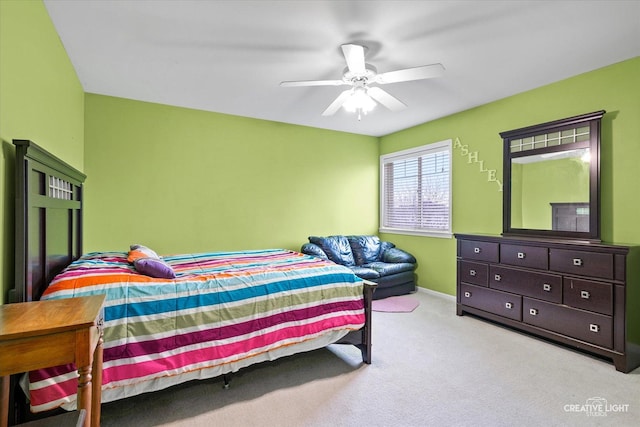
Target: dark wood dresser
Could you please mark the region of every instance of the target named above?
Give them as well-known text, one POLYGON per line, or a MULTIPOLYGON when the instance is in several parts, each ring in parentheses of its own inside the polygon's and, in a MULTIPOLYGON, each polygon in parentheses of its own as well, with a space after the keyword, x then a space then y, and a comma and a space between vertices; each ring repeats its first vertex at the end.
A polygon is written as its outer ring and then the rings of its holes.
POLYGON ((627 373, 640 365, 640 247, 557 239, 456 234, 457 242, 457 315, 469 313, 613 360, 616 370, 627 373))

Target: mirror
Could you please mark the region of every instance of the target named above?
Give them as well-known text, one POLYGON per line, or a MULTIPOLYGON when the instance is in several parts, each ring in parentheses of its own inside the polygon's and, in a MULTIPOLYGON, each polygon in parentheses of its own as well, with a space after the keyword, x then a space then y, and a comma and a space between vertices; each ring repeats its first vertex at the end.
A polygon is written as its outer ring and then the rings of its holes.
POLYGON ((503 235, 523 235, 600 240, 599 209, 599 167, 600 123, 604 110, 583 115, 500 133, 504 143, 503 235))

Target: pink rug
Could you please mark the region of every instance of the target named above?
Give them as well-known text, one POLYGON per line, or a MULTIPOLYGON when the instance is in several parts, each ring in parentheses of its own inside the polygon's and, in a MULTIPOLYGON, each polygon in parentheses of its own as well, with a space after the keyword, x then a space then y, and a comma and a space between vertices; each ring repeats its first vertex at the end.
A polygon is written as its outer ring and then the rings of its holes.
POLYGON ((411 297, 405 296, 395 296, 377 300, 372 300, 372 310, 380 312, 412 312, 415 308, 419 306, 419 302, 411 297))

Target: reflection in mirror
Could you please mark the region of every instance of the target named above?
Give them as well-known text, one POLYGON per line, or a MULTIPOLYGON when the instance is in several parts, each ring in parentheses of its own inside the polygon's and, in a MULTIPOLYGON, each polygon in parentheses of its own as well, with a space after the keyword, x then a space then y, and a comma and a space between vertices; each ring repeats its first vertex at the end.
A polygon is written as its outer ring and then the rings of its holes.
POLYGON ((511 226, 515 228, 548 230, 579 231, 588 231, 589 217, 589 148, 578 149, 516 158, 512 159, 511 172, 511 226))
POLYGON ((599 184, 600 122, 605 111, 596 112, 500 133, 504 143, 504 153, 503 234, 582 238, 593 240, 600 240, 599 209, 599 184))

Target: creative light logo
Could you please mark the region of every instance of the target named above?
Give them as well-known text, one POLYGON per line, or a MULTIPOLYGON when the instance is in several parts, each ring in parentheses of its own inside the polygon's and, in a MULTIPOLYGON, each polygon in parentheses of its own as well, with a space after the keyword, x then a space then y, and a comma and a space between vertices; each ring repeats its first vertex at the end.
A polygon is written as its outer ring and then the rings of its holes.
POLYGON ((586 400, 585 404, 566 404, 563 408, 565 412, 570 412, 583 413, 588 416, 595 417, 601 417, 606 416, 610 413, 616 413, 627 412, 629 408, 629 404, 609 404, 605 398, 599 397, 593 397, 586 400))

